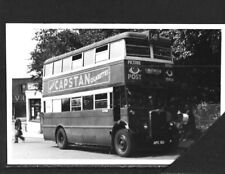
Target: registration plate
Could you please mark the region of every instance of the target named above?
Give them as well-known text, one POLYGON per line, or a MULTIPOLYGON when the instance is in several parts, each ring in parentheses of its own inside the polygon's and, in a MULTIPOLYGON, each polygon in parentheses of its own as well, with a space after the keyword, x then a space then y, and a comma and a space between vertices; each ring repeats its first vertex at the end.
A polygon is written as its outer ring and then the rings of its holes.
POLYGON ((161 145, 165 144, 165 141, 164 140, 160 140, 158 141, 153 141, 153 145, 161 145))

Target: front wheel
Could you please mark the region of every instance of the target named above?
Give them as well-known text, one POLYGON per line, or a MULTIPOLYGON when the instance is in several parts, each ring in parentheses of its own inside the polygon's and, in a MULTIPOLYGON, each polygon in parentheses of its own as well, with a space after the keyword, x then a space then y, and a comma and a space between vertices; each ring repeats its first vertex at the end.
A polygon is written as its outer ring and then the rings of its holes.
POLYGON ((134 147, 132 136, 130 132, 126 129, 122 129, 117 132, 116 133, 114 139, 114 148, 116 152, 119 156, 125 157, 130 156, 133 150, 133 145, 134 147))
POLYGON ((56 140, 57 144, 60 149, 65 149, 67 146, 68 145, 67 138, 66 134, 63 128, 59 128, 59 130, 57 132, 56 136, 56 140))

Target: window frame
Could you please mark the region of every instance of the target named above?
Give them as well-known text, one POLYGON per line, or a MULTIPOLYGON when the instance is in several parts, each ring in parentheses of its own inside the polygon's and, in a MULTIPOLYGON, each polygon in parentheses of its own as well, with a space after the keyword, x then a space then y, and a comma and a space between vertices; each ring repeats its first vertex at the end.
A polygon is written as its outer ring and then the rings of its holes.
POLYGON ((80 68, 84 67, 84 58, 83 51, 82 53, 76 54, 72 56, 71 57, 71 70, 73 71, 80 68), (76 63, 74 62, 79 62, 76 60, 80 60, 81 61, 80 64, 82 65, 78 66, 72 66, 76 63), (81 57, 77 59, 73 60, 74 57, 78 56, 81 55, 81 57))
POLYGON ((52 111, 53 113, 62 112, 62 104, 61 99, 52 99, 52 111))
POLYGON ((54 62, 53 63, 53 75, 57 75, 61 73, 62 73, 62 62, 63 62, 61 58, 60 60, 58 60, 54 62), (60 66, 57 67, 60 67, 59 72, 57 68, 57 72, 55 66, 56 62, 57 63, 60 62, 60 66))
POLYGON ((71 103, 71 98, 61 98, 61 112, 67 112, 71 111, 71 106, 70 101, 71 103), (63 100, 69 100, 69 110, 64 110, 65 106, 62 105, 64 104, 63 100))
POLYGON ((99 93, 94 95, 94 108, 95 110, 102 109, 108 109, 109 107, 108 98, 109 100, 108 93, 108 92, 104 93, 99 93), (97 102, 102 101, 106 101, 106 107, 102 108, 96 108, 96 100, 97 102), (106 98, 104 99, 96 99, 96 95, 101 95, 102 94, 106 94, 106 98))
POLYGON ((86 95, 82 96, 82 103, 83 107, 82 110, 85 111, 91 110, 95 110, 95 106, 94 97, 95 94, 90 94, 92 95, 86 95), (87 96, 92 96, 92 108, 90 109, 84 109, 85 106, 84 103, 85 100, 84 99, 85 97, 89 97, 87 96))
POLYGON ((109 44, 107 44, 96 48, 95 51, 95 63, 97 63, 109 60, 110 58, 109 54, 110 50, 109 52, 109 46, 110 48, 109 44), (102 58, 102 57, 105 59, 101 59, 97 60, 97 58, 102 58), (107 47, 107 49, 104 49, 104 47, 107 47), (106 58, 104 58, 105 55, 106 58), (100 50, 103 49, 105 50, 100 50), (98 51, 99 50, 101 51, 98 51))
POLYGON ((44 77, 52 76, 53 74, 53 62, 51 63, 45 64, 44 73, 44 77), (49 69, 49 68, 51 67, 51 73, 49 69), (48 73, 47 74, 47 72, 48 72, 48 73))
POLYGON ((71 97, 70 100, 70 111, 73 112, 78 111, 82 111, 83 110, 82 103, 82 97, 71 97), (77 99, 80 99, 80 106, 73 106, 73 101, 77 99), (73 108, 80 108, 80 110, 73 110, 73 108))
POLYGON ((83 65, 84 67, 88 66, 93 65, 96 63, 95 58, 95 54, 96 50, 95 52, 96 48, 94 48, 83 52, 83 65), (86 54, 89 53, 90 54, 87 58, 92 61, 91 63, 86 64, 86 59, 85 54, 86 54), (91 52, 93 57, 91 57, 91 60, 90 57, 91 53, 90 55, 91 52))
POLYGON ((72 61, 71 57, 67 57, 63 59, 62 60, 62 71, 63 73, 68 72, 72 71, 71 70, 72 65, 72 61), (64 69, 65 65, 64 61, 65 63, 65 60, 69 60, 69 66, 68 66, 69 68, 66 72, 64 69))
POLYGON ((125 39, 121 39, 123 40, 114 41, 116 42, 111 42, 109 46, 109 59, 111 60, 123 57, 127 56, 126 55, 126 44, 125 39), (119 51, 115 51, 114 48, 112 48, 114 45, 118 44, 119 45, 120 44, 122 48, 123 52, 121 52, 121 55, 117 56, 112 56, 112 53, 117 52, 119 51))
POLYGON ((52 113, 53 108, 52 99, 48 100, 43 101, 45 102, 45 113, 52 113), (48 107, 49 106, 51 107, 48 107))

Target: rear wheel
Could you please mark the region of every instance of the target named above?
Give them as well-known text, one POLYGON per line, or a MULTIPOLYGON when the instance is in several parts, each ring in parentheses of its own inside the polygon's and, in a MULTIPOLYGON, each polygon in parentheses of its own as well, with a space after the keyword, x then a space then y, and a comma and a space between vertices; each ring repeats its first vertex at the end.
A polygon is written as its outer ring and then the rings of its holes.
POLYGON ((56 140, 57 144, 60 149, 65 149, 67 146, 68 145, 67 138, 66 134, 63 128, 59 128, 56 135, 56 140))
POLYGON ((133 144, 132 135, 130 133, 127 129, 122 129, 117 132, 116 133, 114 139, 114 148, 116 153, 120 156, 125 157, 130 156, 133 150, 133 144))

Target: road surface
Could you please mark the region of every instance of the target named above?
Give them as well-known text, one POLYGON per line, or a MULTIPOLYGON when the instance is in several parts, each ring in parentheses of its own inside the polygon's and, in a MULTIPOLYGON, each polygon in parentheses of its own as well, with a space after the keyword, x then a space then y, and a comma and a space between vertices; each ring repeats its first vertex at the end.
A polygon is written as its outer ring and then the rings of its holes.
POLYGON ((31 164, 37 165, 35 164, 45 165, 47 164, 52 165, 56 164, 71 165, 131 165, 166 165, 170 164, 179 156, 176 152, 164 154, 154 154, 145 151, 138 154, 132 157, 128 158, 119 157, 118 155, 109 153, 109 149, 105 149, 93 147, 89 147, 73 146, 69 147, 68 149, 62 150, 58 148, 55 142, 51 141, 46 141, 39 137, 26 137, 26 141, 19 141, 19 143, 14 143, 12 139, 12 141, 8 148, 8 164, 31 164))

